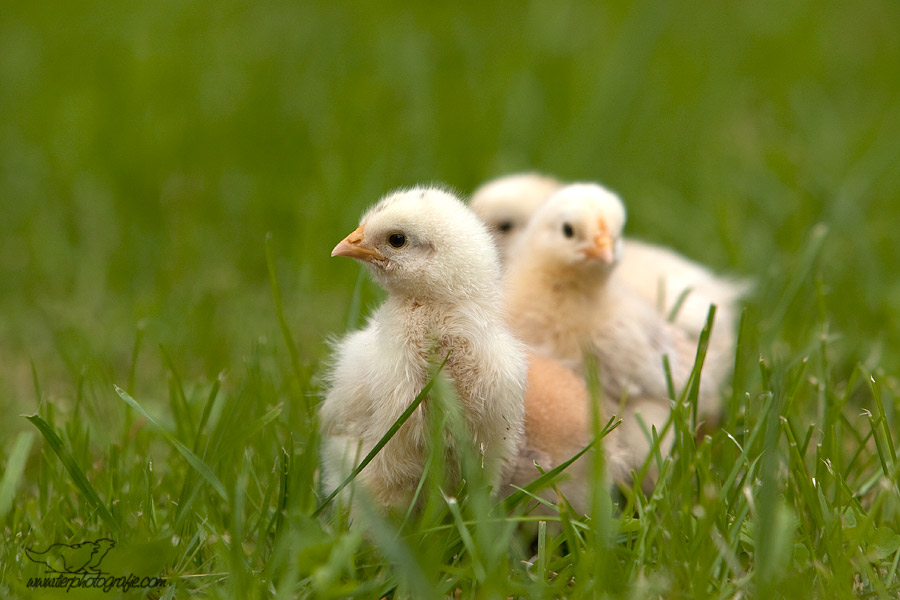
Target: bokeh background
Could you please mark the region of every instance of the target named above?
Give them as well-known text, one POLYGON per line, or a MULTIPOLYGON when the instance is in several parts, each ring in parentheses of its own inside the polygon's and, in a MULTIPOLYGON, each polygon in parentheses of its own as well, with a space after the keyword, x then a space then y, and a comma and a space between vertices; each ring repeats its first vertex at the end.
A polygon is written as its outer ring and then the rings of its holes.
MULTIPOLYGON (((540 170, 566 179, 599 180, 621 193, 629 208, 631 234, 669 245, 718 269, 757 279, 757 290, 748 301, 760 339, 774 354, 800 352, 827 328, 836 368, 850 370, 859 360, 895 375, 900 341, 900 58, 900 4, 892 0, 786 0, 695 2, 640 0, 633 2, 474 2, 440 3, 299 1, 155 2, 2 3, 0 23, 0 404, 8 414, 35 410, 34 373, 44 394, 67 406, 81 381, 122 382, 128 377, 136 338, 142 339, 136 378, 151 400, 166 387, 161 345, 187 381, 208 380, 224 368, 240 372, 243 357, 281 341, 266 270, 265 241, 268 232, 289 322, 305 364, 314 370, 327 351, 325 336, 344 332, 359 267, 328 256, 333 245, 355 226, 363 208, 394 187, 441 181, 466 194, 488 178, 519 170, 540 170)), ((380 297, 373 284, 361 281, 364 307, 380 297)), ((8 419, 0 435, 28 426, 8 419)))

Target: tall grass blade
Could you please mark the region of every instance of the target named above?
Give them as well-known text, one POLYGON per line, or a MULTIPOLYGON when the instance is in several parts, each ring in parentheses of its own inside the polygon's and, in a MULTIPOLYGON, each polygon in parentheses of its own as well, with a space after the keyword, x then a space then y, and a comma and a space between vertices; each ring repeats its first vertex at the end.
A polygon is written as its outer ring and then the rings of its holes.
POLYGON ((374 597, 382 597, 437 598, 441 597, 430 581, 419 561, 407 542, 401 537, 397 536, 393 528, 363 496, 359 500, 369 535, 393 564, 396 575, 401 580, 400 594, 380 594, 374 597))
POLYGON ((41 402, 43 396, 38 375, 36 366, 33 359, 31 359, 30 364, 32 379, 37 405, 39 406, 41 402))
POLYGON ((768 314, 768 320, 775 325, 783 322, 789 310, 790 306, 798 295, 803 286, 808 285, 808 279, 817 261, 828 235, 828 225, 819 222, 812 230, 806 245, 798 261, 794 266, 793 273, 787 278, 788 284, 781 297, 777 303, 768 314))
POLYGON ((14 442, 3 475, 0 479, 0 523, 4 520, 11 507, 16 496, 16 492, 33 442, 33 434, 27 430, 19 433, 14 442))
POLYGON ((171 356, 164 346, 160 345, 161 352, 172 376, 172 383, 170 391, 173 411, 178 426, 179 432, 183 432, 184 439, 187 440, 194 429, 193 420, 184 389, 183 382, 171 356))
POLYGON ((363 287, 366 280, 366 276, 365 269, 360 269, 354 287, 347 315, 347 321, 346 330, 351 331, 358 329, 360 318, 363 287))
POLYGON ((61 461, 81 494, 92 506, 106 525, 113 533, 118 534, 121 530, 120 525, 110 512, 81 468, 77 463, 69 449, 64 446, 62 441, 52 427, 37 414, 24 417, 38 429, 51 448, 61 461))
POLYGON ((198 425, 193 448, 194 453, 199 453, 199 446, 203 431, 207 423, 220 388, 225 376, 225 371, 221 371, 215 380, 206 401, 200 422, 198 425))
POLYGON ((138 323, 137 331, 131 357, 131 363, 128 377, 126 390, 129 394, 133 394, 136 378, 137 365, 141 344, 143 338, 145 327, 145 323, 143 320, 138 323))
POLYGON ((480 558, 480 554, 477 546, 467 526, 463 519, 458 502, 455 498, 449 497, 445 495, 444 499, 449 509, 463 544, 472 561, 472 567, 476 576, 479 581, 484 581, 487 574, 480 558))
POLYGON ((693 288, 687 287, 683 290, 682 290, 667 317, 667 322, 674 323, 688 296, 693 292, 693 288))

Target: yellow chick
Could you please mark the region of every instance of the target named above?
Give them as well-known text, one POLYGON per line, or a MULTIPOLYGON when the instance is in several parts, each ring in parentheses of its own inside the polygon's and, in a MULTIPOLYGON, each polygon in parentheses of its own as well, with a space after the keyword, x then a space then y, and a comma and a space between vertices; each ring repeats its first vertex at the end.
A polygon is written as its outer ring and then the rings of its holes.
MULTIPOLYGON (((739 313, 739 299, 749 291, 749 282, 717 275, 708 268, 665 247, 626 237, 623 241, 621 263, 618 268, 618 278, 657 308, 660 313, 668 317, 679 303, 679 299, 686 293, 672 321, 697 340, 705 324, 710 304, 717 305, 717 333, 710 343, 722 353, 731 353, 734 345, 734 331, 739 313)), ((510 251, 521 235, 532 216, 542 203, 565 184, 550 176, 534 173, 522 173, 502 177, 489 181, 474 191, 470 203, 471 207, 488 226, 498 247, 504 265, 508 264, 510 251)))
MULTIPOLYGON (((668 393, 662 358, 668 356, 676 392, 685 385, 693 364, 697 345, 686 332, 665 320, 654 305, 621 280, 622 232, 627 216, 619 197, 598 184, 570 184, 554 194, 538 208, 521 237, 511 249, 506 281, 506 304, 509 321, 515 333, 538 351, 557 359, 583 375, 586 359, 595 362, 605 393, 614 401, 622 397, 656 399, 661 406, 668 406, 668 393)), ((717 361, 712 361, 703 374, 710 379, 700 390, 700 412, 714 412, 718 388, 725 374, 717 361)))
MULTIPOLYGON (((323 436, 324 487, 333 491, 369 452, 425 386, 430 376, 430 368, 450 354, 442 374, 454 384, 465 420, 482 455, 487 482, 496 486, 508 462, 514 459, 522 434, 527 364, 523 346, 508 330, 501 313, 500 265, 487 229, 467 206, 451 194, 436 188, 420 187, 387 195, 363 215, 360 226, 334 247, 332 255, 358 259, 389 295, 368 321, 365 328, 348 335, 336 344, 327 394, 319 412, 323 436)), ((430 405, 427 399, 355 479, 383 508, 407 506, 423 472, 429 436, 424 415, 430 405)))

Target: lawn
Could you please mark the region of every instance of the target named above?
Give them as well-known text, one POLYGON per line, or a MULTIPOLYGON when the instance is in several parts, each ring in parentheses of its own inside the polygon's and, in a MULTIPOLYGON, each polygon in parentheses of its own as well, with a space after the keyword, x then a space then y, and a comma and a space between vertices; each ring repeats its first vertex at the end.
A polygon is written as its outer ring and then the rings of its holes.
POLYGON ((900 235, 900 4, 890 0, 676 3, 667 0, 428 4, 313 2, 87 2, 52 5, 3 2, 0 35, 0 405, 0 597, 106 597, 100 589, 35 589, 27 582, 50 571, 27 553, 107 538, 116 542, 101 566, 111 574, 165 579, 164 585, 107 592, 132 597, 776 598, 896 598, 900 593, 900 235), (528 169, 604 183, 621 194, 629 209, 629 234, 665 244, 718 270, 753 278, 720 427, 696 430, 683 403, 672 413, 676 444, 670 458, 650 457, 661 473, 654 490, 596 488, 591 515, 574 515, 564 507, 546 523, 473 485, 452 500, 427 481, 423 512, 351 526, 339 505, 322 506, 316 418, 329 339, 360 325, 383 295, 354 262, 328 257, 334 244, 356 227, 361 212, 389 189, 438 181, 466 194, 491 176, 528 169))

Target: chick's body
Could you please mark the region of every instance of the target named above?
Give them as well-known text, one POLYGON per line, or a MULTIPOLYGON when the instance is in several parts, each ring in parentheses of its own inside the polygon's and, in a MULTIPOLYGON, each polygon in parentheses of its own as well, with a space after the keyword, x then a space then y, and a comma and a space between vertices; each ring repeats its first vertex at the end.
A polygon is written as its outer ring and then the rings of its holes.
MULTIPOLYGON (((335 254, 362 259, 389 294, 387 300, 370 318, 366 327, 337 343, 329 390, 319 413, 324 435, 325 486, 333 490, 372 448, 426 385, 436 364, 448 357, 444 372, 454 386, 476 449, 481 452, 488 482, 498 484, 501 473, 517 450, 522 431, 526 362, 523 348, 502 322, 498 284, 499 266, 488 233, 476 218, 457 198, 434 188, 419 188, 388 196, 364 216, 361 227, 335 248, 335 254)), ((424 416, 431 406, 427 398, 356 479, 381 506, 397 506, 407 503, 422 474, 429 436, 424 416)))
POLYGON ((687 361, 693 347, 685 333, 663 321, 653 306, 621 284, 616 275, 584 277, 578 271, 568 272, 538 256, 533 261, 529 256, 527 269, 524 261, 510 271, 507 281, 507 309, 514 330, 521 339, 538 350, 561 361, 568 367, 579 373, 584 373, 586 355, 594 357, 607 395, 617 400, 624 392, 630 396, 648 395, 667 398, 667 386, 663 375, 662 356, 668 355, 675 382, 686 380, 691 365, 687 361))

